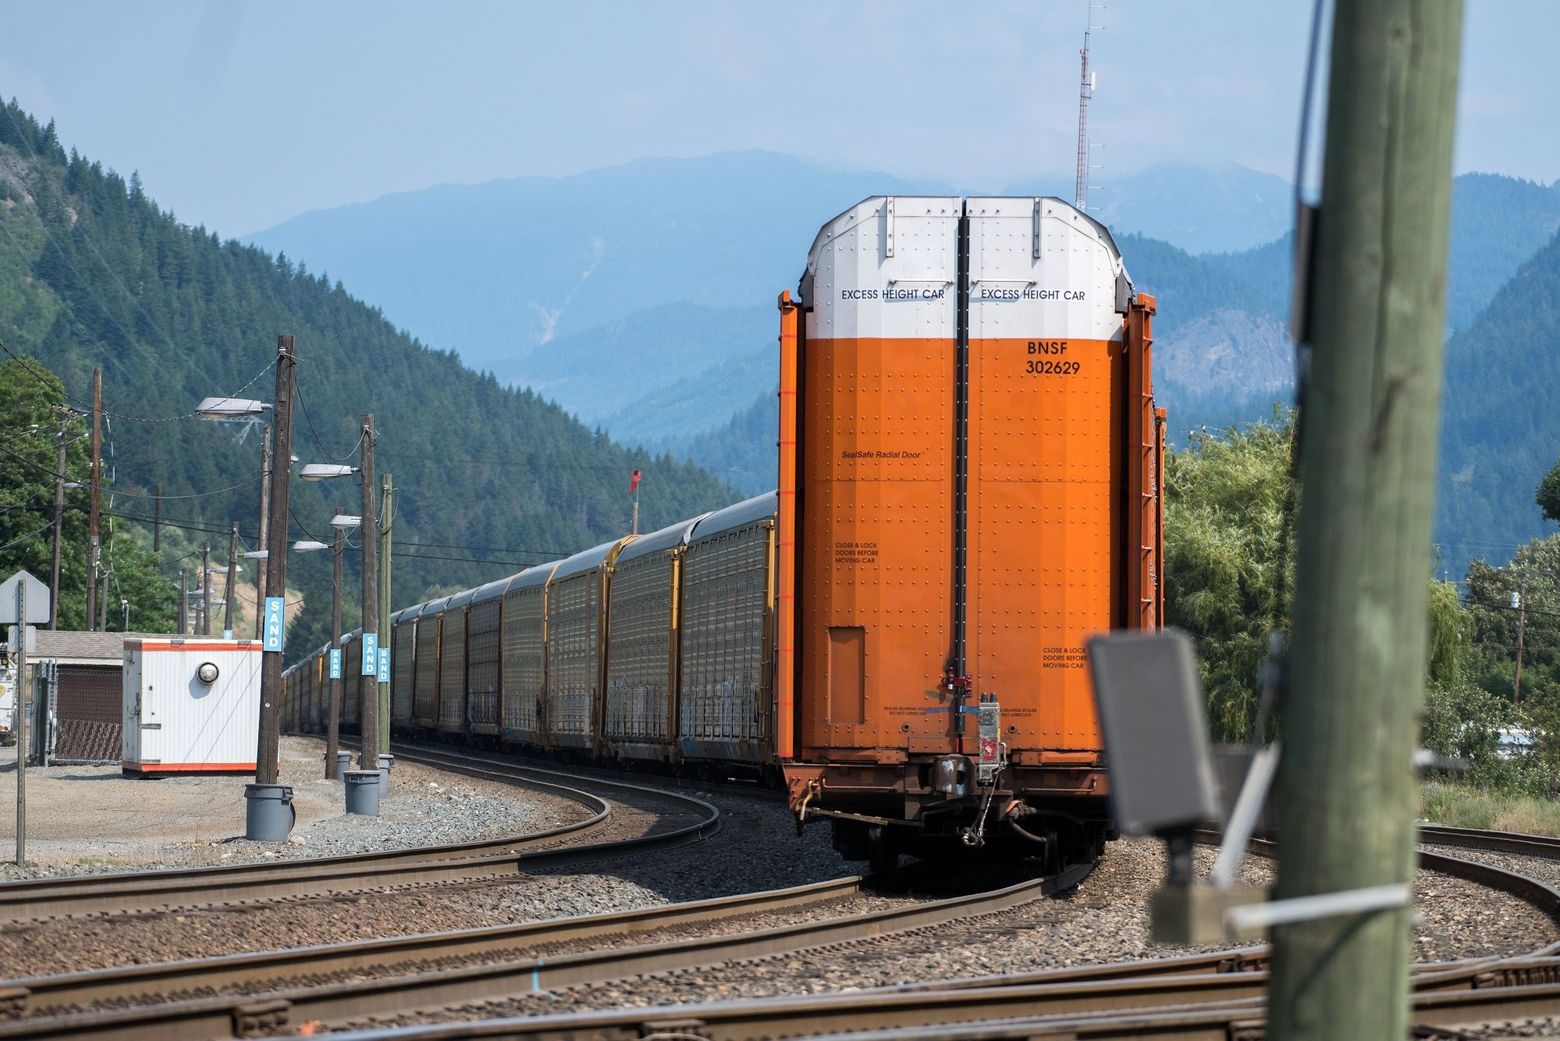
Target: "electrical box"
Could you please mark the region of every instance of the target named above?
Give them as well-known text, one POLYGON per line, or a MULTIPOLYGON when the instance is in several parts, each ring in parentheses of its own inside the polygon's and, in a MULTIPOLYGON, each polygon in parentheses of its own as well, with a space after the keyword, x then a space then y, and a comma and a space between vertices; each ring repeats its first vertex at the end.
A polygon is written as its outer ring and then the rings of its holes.
POLYGON ((185 773, 254 773, 259 722, 262 643, 238 640, 130 638, 125 640, 122 679, 123 706, 122 769, 127 775, 164 776, 185 773))

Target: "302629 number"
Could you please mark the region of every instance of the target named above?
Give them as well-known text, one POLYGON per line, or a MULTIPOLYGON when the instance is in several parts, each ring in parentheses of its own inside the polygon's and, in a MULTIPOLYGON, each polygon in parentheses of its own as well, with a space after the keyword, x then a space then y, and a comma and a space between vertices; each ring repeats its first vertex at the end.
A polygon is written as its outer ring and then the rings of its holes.
POLYGON ((1068 376, 1076 374, 1080 371, 1080 362, 1072 360, 1036 359, 1026 359, 1025 373, 1035 375, 1053 375, 1068 376))

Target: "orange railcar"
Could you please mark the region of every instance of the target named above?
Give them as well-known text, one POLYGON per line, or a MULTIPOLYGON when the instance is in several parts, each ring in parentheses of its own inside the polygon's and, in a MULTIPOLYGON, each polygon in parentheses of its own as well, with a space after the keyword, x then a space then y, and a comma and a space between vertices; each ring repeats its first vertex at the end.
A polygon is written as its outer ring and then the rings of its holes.
POLYGON ((1152 298, 1135 295, 1107 229, 1063 201, 1044 198, 877 198, 868 199, 824 226, 811 250, 797 303, 782 295, 780 550, 782 620, 776 700, 795 705, 776 733, 793 810, 834 817, 837 843, 848 856, 884 859, 953 842, 975 845, 1039 842, 1055 855, 1095 848, 1105 832, 1107 781, 1083 647, 1094 632, 1158 626, 1160 420, 1154 407, 1150 366, 1152 298))

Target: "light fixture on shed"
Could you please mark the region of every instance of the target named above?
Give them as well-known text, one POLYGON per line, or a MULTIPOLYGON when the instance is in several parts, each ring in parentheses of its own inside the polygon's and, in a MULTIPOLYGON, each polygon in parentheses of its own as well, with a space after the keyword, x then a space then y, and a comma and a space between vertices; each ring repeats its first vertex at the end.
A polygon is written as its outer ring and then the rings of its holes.
POLYGON ((219 675, 218 667, 212 662, 204 662, 197 667, 197 676, 200 681, 208 685, 214 683, 217 679, 219 675))

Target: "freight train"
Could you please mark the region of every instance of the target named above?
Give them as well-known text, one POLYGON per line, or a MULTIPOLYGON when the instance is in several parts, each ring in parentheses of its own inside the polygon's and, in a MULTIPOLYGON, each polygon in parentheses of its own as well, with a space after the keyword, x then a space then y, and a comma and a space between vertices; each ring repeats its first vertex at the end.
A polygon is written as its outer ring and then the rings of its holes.
MULTIPOLYGON (((1108 832, 1108 778, 1083 647, 1090 634, 1160 625, 1164 412, 1154 404, 1151 371, 1153 297, 1135 292, 1108 229, 1057 198, 869 197, 818 232, 796 294, 780 294, 778 490, 641 536, 629 535, 453 596, 403 609, 390 618, 392 728, 397 732, 703 774, 746 777, 784 788, 798 823, 828 819, 842 854, 886 867, 903 855, 1034 855, 1053 863, 1095 856, 1108 832)), ((326 647, 287 671, 284 727, 319 732, 327 721, 326 647)), ((343 697, 343 726, 356 727, 365 684, 353 675, 343 697)))

